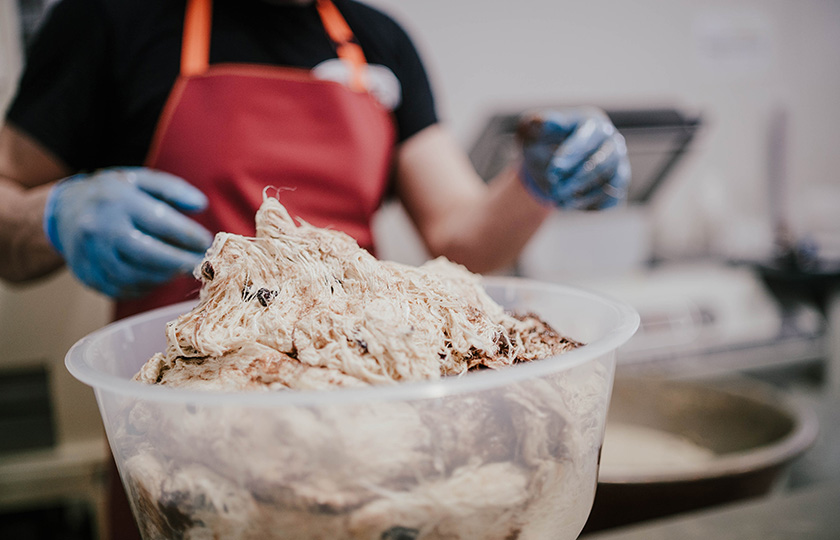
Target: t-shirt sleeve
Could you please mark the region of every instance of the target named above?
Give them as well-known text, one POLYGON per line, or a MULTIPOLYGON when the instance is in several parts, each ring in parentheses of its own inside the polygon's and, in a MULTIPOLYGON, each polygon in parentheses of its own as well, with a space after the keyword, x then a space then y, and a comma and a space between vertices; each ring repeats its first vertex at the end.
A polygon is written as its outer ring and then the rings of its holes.
POLYGON ((408 34, 393 18, 375 8, 356 2, 340 2, 338 7, 353 8, 345 10, 348 23, 354 31, 370 63, 380 63, 391 69, 399 80, 401 87, 401 102, 394 112, 398 130, 398 140, 402 142, 423 129, 438 121, 433 93, 425 67, 415 46, 408 34))
POLYGON ((397 27, 398 46, 396 51, 395 68, 402 87, 402 99, 401 103, 394 112, 399 126, 399 141, 402 142, 423 129, 438 122, 433 93, 426 70, 417 50, 409 37, 401 28, 397 27))
POLYGON ((24 69, 14 98, 7 112, 7 120, 36 140, 74 169, 79 170, 96 167, 98 153, 105 131, 108 98, 107 81, 108 29, 101 7, 92 0, 62 0, 53 8, 27 51, 24 69))

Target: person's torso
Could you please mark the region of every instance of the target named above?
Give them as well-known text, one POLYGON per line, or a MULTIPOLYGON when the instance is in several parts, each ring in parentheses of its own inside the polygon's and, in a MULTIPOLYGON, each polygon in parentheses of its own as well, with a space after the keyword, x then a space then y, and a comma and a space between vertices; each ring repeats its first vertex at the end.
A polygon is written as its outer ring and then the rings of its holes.
MULTIPOLYGON (((110 19, 114 20, 111 57, 113 80, 106 85, 114 89, 108 104, 109 111, 99 166, 142 164, 146 156, 159 116, 179 72, 184 3, 180 1, 162 0, 131 1, 119 0, 107 4, 110 19)), ((336 56, 335 46, 327 36, 314 5, 276 5, 258 0, 217 0, 214 6, 209 64, 233 63, 296 67, 308 70, 336 56)), ((401 44, 400 31, 391 19, 366 6, 352 2, 336 2, 365 52, 368 63, 384 65, 403 78, 412 78, 399 70, 401 44)), ((397 110, 395 116, 399 139, 417 128, 402 120, 397 110)), ((415 80, 400 80, 402 86, 417 84, 415 80)))

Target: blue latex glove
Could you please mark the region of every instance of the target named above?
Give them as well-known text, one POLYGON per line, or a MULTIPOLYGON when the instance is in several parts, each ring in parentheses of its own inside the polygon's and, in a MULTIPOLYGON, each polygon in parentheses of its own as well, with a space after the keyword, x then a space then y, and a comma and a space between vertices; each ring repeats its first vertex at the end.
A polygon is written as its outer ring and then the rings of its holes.
POLYGON ((603 209, 615 206, 625 200, 630 177, 630 167, 624 140, 603 112, 593 108, 574 108, 530 115, 521 122, 518 135, 522 144, 523 160, 520 176, 526 187, 538 198, 562 208, 593 209, 603 209))
POLYGON ((71 270, 83 283, 111 297, 120 298, 136 297, 182 273, 189 273, 201 260, 204 252, 212 242, 212 235, 203 227, 182 213, 201 211, 207 206, 207 200, 203 193, 183 180, 172 175, 143 168, 104 169, 89 175, 75 175, 56 184, 49 193, 45 209, 44 226, 48 239, 65 260, 71 270))

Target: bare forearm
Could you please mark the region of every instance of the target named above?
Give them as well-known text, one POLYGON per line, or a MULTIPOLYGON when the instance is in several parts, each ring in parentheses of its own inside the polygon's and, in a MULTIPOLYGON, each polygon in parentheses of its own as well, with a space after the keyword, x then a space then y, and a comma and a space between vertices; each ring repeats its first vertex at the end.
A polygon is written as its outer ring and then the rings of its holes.
POLYGON ((0 178, 0 277, 10 281, 19 282, 43 276, 60 267, 63 261, 50 245, 43 231, 42 225, 44 206, 50 185, 46 185, 27 189, 14 182, 0 178))
POLYGON ((510 265, 520 253, 530 238, 543 222, 551 210, 536 202, 521 185, 514 169, 507 169, 492 181, 483 193, 459 211, 452 212, 447 218, 448 223, 442 228, 450 232, 438 246, 438 254, 465 265, 474 272, 488 272, 510 265))
POLYGON ((434 256, 442 255, 466 266, 474 272, 486 272, 499 269, 514 261, 531 236, 551 211, 536 201, 526 190, 515 173, 515 168, 507 169, 488 185, 479 177, 467 156, 443 127, 435 125, 417 134, 402 145, 398 152, 397 167, 398 191, 404 205, 416 224, 428 250, 434 256))
POLYGON ((66 164, 37 141, 12 125, 6 124, 0 127, 0 278, 12 281, 24 281, 40 277, 49 273, 62 265, 62 259, 51 247, 42 229, 44 209, 49 189, 56 180, 68 176, 72 171, 66 164))

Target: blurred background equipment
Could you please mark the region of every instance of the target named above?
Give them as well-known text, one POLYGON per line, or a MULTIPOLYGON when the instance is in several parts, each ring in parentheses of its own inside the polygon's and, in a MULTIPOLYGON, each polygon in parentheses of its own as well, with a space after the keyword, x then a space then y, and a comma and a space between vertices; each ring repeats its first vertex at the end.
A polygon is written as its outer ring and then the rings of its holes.
POLYGON ((598 492, 585 531, 591 532, 770 494, 784 485, 786 469, 814 443, 818 429, 817 416, 811 408, 791 399, 769 385, 745 378, 736 381, 694 382, 623 377, 618 379, 614 387, 602 455, 598 492))
MULTIPOLYGON (((628 201, 632 204, 644 203, 650 200, 657 187, 664 181, 683 155, 689 151, 691 142, 701 125, 701 116, 671 108, 631 109, 606 110, 607 115, 618 130, 624 135, 633 173, 633 180, 629 188, 628 201)), ((498 113, 491 116, 469 152, 469 156, 480 176, 487 181, 493 178, 519 154, 515 137, 519 120, 526 110, 508 113, 498 113)), ((533 108, 537 110, 551 110, 551 106, 533 108)))
MULTIPOLYGON (((555 213, 527 246, 514 271, 524 277, 549 281, 571 281, 612 294, 632 303, 641 313, 642 325, 639 332, 621 352, 625 366, 656 365, 661 370, 684 373, 688 361, 693 371, 709 372, 818 359, 823 353, 824 319, 814 307, 799 304, 780 307, 756 272, 719 259, 661 260, 654 251, 654 212, 651 206, 659 190, 665 187, 682 159, 692 151, 692 142, 702 127, 701 115, 671 108, 609 110, 605 111, 625 138, 633 174, 627 207, 611 212, 555 213)), ((521 112, 492 114, 469 154, 480 174, 489 181, 517 151, 514 134, 521 112)))
MULTIPOLYGON (((690 513, 750 499, 760 499, 837 477, 830 469, 840 465, 840 453, 832 447, 840 438, 840 424, 828 411, 837 401, 840 282, 836 262, 820 255, 817 245, 798 233, 791 217, 791 183, 787 177, 788 119, 784 109, 771 108, 764 137, 769 229, 772 233, 774 250, 737 249, 739 242, 669 252, 656 242, 657 228, 665 226, 657 200, 690 159, 695 143, 705 135, 701 115, 665 107, 605 111, 625 138, 633 174, 627 207, 609 212, 555 212, 528 245, 511 272, 527 278, 573 283, 625 300, 640 312, 640 330, 619 353, 616 385, 607 430, 598 492, 584 535, 668 516, 686 516, 686 529, 691 529, 690 513), (687 442, 709 457, 684 471, 673 465, 687 442), (616 454, 626 459, 635 450, 640 457, 632 473, 610 467, 616 454)), ((491 179, 517 151, 514 134, 519 116, 531 108, 490 114, 469 155, 485 180, 491 179)))

